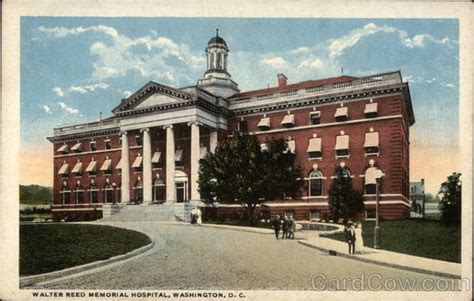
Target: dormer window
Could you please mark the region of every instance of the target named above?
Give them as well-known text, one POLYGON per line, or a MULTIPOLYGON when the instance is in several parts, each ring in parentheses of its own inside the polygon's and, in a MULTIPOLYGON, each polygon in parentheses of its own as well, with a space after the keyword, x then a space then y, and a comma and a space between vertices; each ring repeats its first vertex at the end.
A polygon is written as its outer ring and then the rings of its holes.
POLYGON ((283 121, 282 119, 281 125, 287 128, 290 128, 295 126, 295 119, 294 114, 290 114, 290 112, 288 112, 288 114, 284 116, 283 121))
POLYGON ((349 136, 345 135, 344 131, 341 131, 340 135, 336 137, 336 143, 335 148, 336 154, 336 158, 348 158, 349 156, 349 136))
POLYGON ((310 115, 310 124, 312 125, 316 125, 320 124, 320 119, 321 115, 320 111, 314 111, 309 113, 310 115))
POLYGON ((262 131, 266 131, 270 129, 271 127, 271 125, 270 118, 265 115, 264 116, 260 121, 258 124, 258 128, 262 131))
POLYGON ((377 113, 378 108, 377 103, 373 103, 371 99, 371 102, 366 104, 365 106, 364 113, 367 118, 373 118, 378 116, 378 111, 377 113))
POLYGON ((347 121, 348 119, 348 107, 340 107, 336 109, 336 112, 334 116, 337 122, 347 121))
POLYGON ((370 128, 370 132, 366 133, 365 136, 364 147, 366 156, 373 155, 379 155, 379 133, 375 132, 373 128, 370 128))

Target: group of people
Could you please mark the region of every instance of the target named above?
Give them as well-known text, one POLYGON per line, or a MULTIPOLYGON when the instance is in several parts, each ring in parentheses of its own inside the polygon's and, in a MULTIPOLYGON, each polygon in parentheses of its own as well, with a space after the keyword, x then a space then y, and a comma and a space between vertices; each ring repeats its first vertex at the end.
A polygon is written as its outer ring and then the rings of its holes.
POLYGON ((279 240, 280 238, 280 230, 282 230, 282 234, 281 238, 284 239, 294 239, 294 235, 296 227, 296 223, 295 222, 291 217, 287 217, 286 215, 282 216, 277 215, 272 221, 272 226, 275 232, 276 239, 279 240))
POLYGON ((191 219, 191 224, 201 224, 202 222, 202 213, 200 209, 196 207, 194 207, 191 211, 190 215, 191 219))

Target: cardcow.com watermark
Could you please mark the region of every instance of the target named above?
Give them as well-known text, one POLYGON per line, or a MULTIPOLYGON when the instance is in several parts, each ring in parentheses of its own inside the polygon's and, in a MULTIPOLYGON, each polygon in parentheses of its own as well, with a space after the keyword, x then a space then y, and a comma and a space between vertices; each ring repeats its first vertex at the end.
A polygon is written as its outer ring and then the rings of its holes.
POLYGON ((381 274, 375 273, 366 275, 361 273, 360 277, 334 278, 329 277, 325 274, 321 273, 313 274, 312 281, 312 289, 319 291, 337 291, 341 290, 356 291, 462 291, 460 290, 471 291, 471 284, 470 279, 466 278, 459 279, 437 278, 430 278, 428 277, 421 280, 414 278, 384 278, 381 274))

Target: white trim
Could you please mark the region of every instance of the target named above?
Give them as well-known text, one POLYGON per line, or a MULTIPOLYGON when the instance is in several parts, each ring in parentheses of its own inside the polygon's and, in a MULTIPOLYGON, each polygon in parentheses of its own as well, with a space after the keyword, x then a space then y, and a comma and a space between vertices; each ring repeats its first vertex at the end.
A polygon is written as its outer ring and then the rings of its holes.
POLYGON ((328 196, 303 196, 305 197, 301 197, 301 199, 309 200, 316 199, 327 199, 330 197, 328 196))
MULTIPOLYGON (((379 200, 379 203, 382 204, 402 204, 408 207, 410 207, 411 206, 407 203, 403 201, 397 200, 379 200)), ((367 205, 375 205, 376 203, 376 201, 364 201, 364 204, 367 205)))
MULTIPOLYGON (((92 208, 89 207, 85 208, 69 208, 55 209, 51 209, 51 211, 98 211, 98 210, 102 211, 104 209, 101 207, 96 207, 92 208)), ((104 204, 102 203, 96 203, 99 204, 104 204)))
POLYGON ((117 151, 121 151, 121 148, 115 148, 113 149, 109 149, 93 151, 88 151, 77 153, 73 153, 61 155, 55 155, 54 158, 66 157, 75 156, 79 156, 91 154, 95 154, 100 153, 117 151))
MULTIPOLYGON (((345 124, 349 124, 369 122, 399 118, 403 120, 403 115, 390 115, 392 116, 387 116, 372 118, 367 118, 354 120, 350 120, 338 122, 325 123, 314 125, 309 125, 297 126, 290 128, 286 128, 272 129, 265 131, 260 131, 248 132, 248 134, 257 135, 282 132, 289 131, 301 130, 317 128, 336 126, 340 126, 345 124)), ((230 137, 233 135, 227 135, 230 137)), ((261 114, 256 115, 262 115, 261 114)))
POLYGON ((262 206, 271 207, 288 207, 307 206, 328 206, 328 202, 297 202, 293 203, 263 203, 262 206))

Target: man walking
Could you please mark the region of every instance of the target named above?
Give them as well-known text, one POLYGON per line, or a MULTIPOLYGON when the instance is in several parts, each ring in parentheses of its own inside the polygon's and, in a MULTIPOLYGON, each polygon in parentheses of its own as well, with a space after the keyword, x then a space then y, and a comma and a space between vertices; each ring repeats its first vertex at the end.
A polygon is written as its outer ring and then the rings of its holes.
POLYGON ((349 250, 349 254, 355 254, 355 239, 356 241, 355 231, 353 227, 350 226, 352 225, 346 224, 344 231, 345 240, 347 241, 349 250))
POLYGON ((279 240, 279 234, 281 226, 281 222, 280 217, 278 214, 272 221, 272 226, 275 232, 276 239, 279 240))

